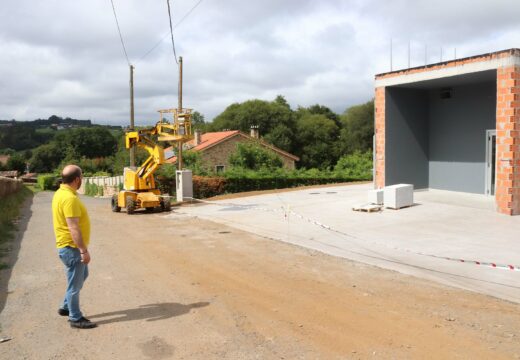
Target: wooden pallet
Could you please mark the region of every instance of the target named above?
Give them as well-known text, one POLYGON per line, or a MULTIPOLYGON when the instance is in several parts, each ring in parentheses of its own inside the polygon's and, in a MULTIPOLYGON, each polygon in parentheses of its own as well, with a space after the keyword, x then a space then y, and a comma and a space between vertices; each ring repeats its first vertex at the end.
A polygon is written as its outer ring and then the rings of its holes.
POLYGON ((364 205, 363 205, 355 207, 352 208, 353 211, 367 212, 369 213, 373 212, 377 212, 381 211, 383 207, 382 205, 370 204, 366 204, 364 205))
POLYGON ((408 205, 396 208, 392 207, 386 207, 387 209, 398 210, 408 208, 413 206, 413 203, 412 205, 408 205))

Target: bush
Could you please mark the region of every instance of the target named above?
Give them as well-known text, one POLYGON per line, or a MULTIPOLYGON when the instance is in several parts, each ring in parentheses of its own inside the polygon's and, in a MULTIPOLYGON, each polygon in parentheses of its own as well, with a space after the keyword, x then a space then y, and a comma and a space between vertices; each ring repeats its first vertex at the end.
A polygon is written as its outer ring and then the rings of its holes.
POLYGON ((25 172, 26 166, 25 160, 22 155, 18 154, 14 154, 12 155, 11 155, 7 162, 6 166, 7 170, 17 170, 18 172, 23 174, 25 172))
POLYGON ((358 180, 368 180, 372 179, 373 163, 373 156, 372 151, 363 152, 357 151, 352 154, 341 157, 338 161, 335 167, 335 172, 343 176, 347 177, 351 177, 358 180))
POLYGON ((226 180, 222 177, 211 177, 193 176, 193 190, 195 198, 206 198, 218 195, 224 193, 225 189, 226 180))
POLYGON ((92 196, 103 196, 104 191, 103 190, 103 186, 100 186, 93 183, 90 183, 88 180, 87 183, 85 185, 85 195, 92 196))
MULTIPOLYGON (((194 198, 206 198, 225 193, 288 188, 302 186, 317 185, 366 180, 370 180, 372 176, 372 169, 371 152, 368 153, 358 153, 342 158, 334 171, 314 169, 287 170, 283 168, 252 170, 239 167, 234 167, 225 172, 222 177, 193 176, 194 198)), ((169 176, 162 175, 158 177, 157 181, 162 192, 173 194, 175 190, 175 176, 173 171, 169 176)))
POLYGON ((52 174, 42 174, 37 176, 37 186, 42 190, 56 190, 58 187, 58 177, 52 174))
POLYGON ((269 169, 281 168, 283 164, 279 156, 256 143, 251 142, 249 143, 238 143, 235 151, 229 157, 229 162, 232 167, 257 170, 266 168, 269 169))
POLYGON ((25 199, 32 196, 31 190, 24 186, 20 191, 3 197, 0 202, 0 247, 3 251, 0 251, 0 270, 8 267, 2 260, 3 256, 7 255, 9 250, 8 249, 14 247, 7 244, 13 239, 15 230, 17 229, 16 220, 20 214, 21 205, 25 199))

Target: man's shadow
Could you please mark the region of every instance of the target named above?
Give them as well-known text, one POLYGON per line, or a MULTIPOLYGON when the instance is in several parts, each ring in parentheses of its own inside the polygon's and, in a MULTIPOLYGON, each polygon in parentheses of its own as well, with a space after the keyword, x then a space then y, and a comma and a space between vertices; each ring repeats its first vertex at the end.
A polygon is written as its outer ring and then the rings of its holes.
POLYGON ((98 318, 107 318, 109 319, 95 321, 99 325, 117 322, 137 320, 155 321, 162 320, 177 316, 183 315, 189 313, 191 309, 204 307, 209 305, 209 302, 199 302, 185 305, 178 303, 163 303, 142 305, 137 308, 116 311, 98 314, 89 316, 89 318, 95 319, 98 318))

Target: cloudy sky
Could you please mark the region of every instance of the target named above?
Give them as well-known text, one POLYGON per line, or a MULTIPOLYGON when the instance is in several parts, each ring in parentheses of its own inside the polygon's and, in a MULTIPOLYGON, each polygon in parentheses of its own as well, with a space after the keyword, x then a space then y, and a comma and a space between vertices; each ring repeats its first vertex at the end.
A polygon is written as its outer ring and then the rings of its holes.
MULTIPOLYGON (((323 104, 340 113, 352 105, 367 101, 372 97, 374 74, 390 71, 389 40, 393 39, 393 70, 408 66, 408 42, 411 46, 411 66, 425 64, 425 45, 429 64, 440 61, 441 47, 444 59, 458 58, 520 46, 520 0, 247 0, 188 0, 171 0, 176 50, 184 59, 184 106, 198 110, 210 121, 232 103, 254 98, 272 100, 278 94, 284 95, 292 107, 323 104), (195 6, 194 10, 177 26, 179 22, 195 6)), ((32 120, 53 115, 91 120, 101 124, 126 124, 129 118, 129 70, 118 35, 110 0, 1 0, 0 21, 0 119, 32 120)), ((157 120, 156 110, 177 106, 178 70, 174 61, 170 37, 166 0, 113 0, 130 62, 135 65, 135 103, 137 124, 151 124, 157 120)))

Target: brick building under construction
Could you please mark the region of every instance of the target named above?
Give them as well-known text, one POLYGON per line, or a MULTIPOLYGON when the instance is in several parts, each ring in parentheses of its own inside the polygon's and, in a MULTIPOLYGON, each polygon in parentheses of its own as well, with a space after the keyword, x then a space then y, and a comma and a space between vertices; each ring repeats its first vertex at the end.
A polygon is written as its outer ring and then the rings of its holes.
POLYGON ((375 78, 375 183, 378 188, 397 183, 412 183, 416 189, 426 188, 483 194, 495 197, 497 211, 510 215, 520 214, 520 48, 501 51, 418 67, 378 74, 375 78))

